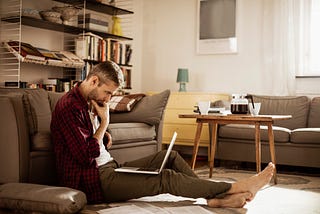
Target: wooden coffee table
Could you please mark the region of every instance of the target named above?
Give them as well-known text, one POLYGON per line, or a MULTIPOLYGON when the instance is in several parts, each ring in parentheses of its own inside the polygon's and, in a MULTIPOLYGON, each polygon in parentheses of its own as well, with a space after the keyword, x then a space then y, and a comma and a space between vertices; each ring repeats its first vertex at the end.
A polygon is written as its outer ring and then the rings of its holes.
MULTIPOLYGON (((197 128, 194 141, 194 145, 192 157, 192 169, 194 169, 199 146, 201 133, 204 122, 212 125, 212 136, 210 144, 210 156, 209 158, 210 172, 209 176, 211 179, 213 170, 215 153, 217 141, 217 132, 218 124, 248 124, 255 125, 255 137, 256 159, 256 166, 257 172, 261 172, 261 153, 260 130, 260 126, 265 124, 268 128, 268 134, 270 151, 271 157, 271 161, 276 165, 275 149, 274 142, 274 135, 272 125, 276 120, 285 120, 293 117, 290 115, 259 115, 257 116, 245 115, 227 114, 229 115, 217 114, 202 115, 198 114, 180 114, 178 118, 195 118, 197 123, 197 128)), ((275 168, 274 177, 274 182, 276 185, 277 181, 276 169, 275 168)))

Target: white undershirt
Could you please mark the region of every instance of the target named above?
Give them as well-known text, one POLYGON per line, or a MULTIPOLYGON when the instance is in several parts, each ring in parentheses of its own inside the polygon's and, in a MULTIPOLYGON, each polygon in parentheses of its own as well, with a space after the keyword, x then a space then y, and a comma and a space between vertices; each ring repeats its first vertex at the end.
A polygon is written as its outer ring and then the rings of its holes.
MULTIPOLYGON (((95 159, 97 163, 98 166, 100 166, 107 163, 108 162, 113 160, 113 159, 110 154, 106 149, 103 143, 103 140, 101 140, 100 142, 99 140, 100 150, 100 156, 95 159)), ((89 113, 94 132, 94 134, 100 125, 100 122, 98 121, 98 117, 94 115, 95 114, 89 111, 89 113)))

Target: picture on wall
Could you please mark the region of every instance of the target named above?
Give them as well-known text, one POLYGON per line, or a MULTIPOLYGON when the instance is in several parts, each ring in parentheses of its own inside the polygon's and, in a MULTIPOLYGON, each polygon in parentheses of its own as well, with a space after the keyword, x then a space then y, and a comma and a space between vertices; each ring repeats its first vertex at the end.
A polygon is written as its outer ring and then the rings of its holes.
POLYGON ((237 0, 198 0, 198 12, 197 19, 198 17, 197 38, 197 54, 220 54, 237 53, 236 23, 236 6, 237 0))

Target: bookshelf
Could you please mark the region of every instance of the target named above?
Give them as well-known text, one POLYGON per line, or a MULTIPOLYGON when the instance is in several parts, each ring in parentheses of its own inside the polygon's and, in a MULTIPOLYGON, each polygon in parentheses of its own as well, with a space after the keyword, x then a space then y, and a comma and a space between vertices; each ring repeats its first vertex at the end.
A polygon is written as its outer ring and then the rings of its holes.
MULTIPOLYGON (((29 26, 35 28, 36 31, 45 30, 54 31, 63 34, 63 50, 75 53, 76 48, 75 43, 75 39, 81 35, 89 32, 102 38, 107 39, 112 39, 118 41, 133 41, 131 37, 115 35, 111 33, 98 31, 86 28, 86 26, 82 27, 51 22, 46 20, 23 15, 23 1, 9 0, 6 3, 8 10, 2 10, 0 14, 1 18, 0 23, 0 42, 3 43, 6 41, 12 40, 20 42, 25 42, 21 40, 23 33, 22 26, 29 26)), ((22 60, 18 57, 16 57, 3 45, 0 46, 0 87, 5 87, 5 82, 16 82, 16 87, 20 86, 22 69, 21 63, 34 63, 27 60, 22 60)), ((52 2, 57 2, 61 4, 81 8, 80 14, 87 15, 85 14, 93 12, 111 16, 116 15, 129 15, 134 13, 131 11, 114 6, 101 3, 94 0, 48 0, 52 2)), ((82 73, 86 73, 93 65, 105 60, 95 59, 89 59, 85 58, 85 66, 79 68, 79 66, 63 66, 64 79, 69 79, 73 81, 77 81, 82 79, 86 76, 82 73)), ((128 64, 119 63, 125 74, 127 81, 130 80, 127 84, 126 89, 131 89, 131 73, 132 65, 128 64)), ((51 66, 48 62, 45 66, 51 66)), ((27 86, 24 82, 23 87, 27 86)))

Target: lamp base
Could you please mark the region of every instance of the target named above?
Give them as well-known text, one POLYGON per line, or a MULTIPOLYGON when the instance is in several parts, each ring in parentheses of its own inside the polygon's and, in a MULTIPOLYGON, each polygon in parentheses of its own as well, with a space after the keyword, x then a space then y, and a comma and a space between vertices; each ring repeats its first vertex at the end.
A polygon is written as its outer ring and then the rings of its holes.
POLYGON ((179 92, 186 92, 186 83, 184 82, 180 82, 179 92))

